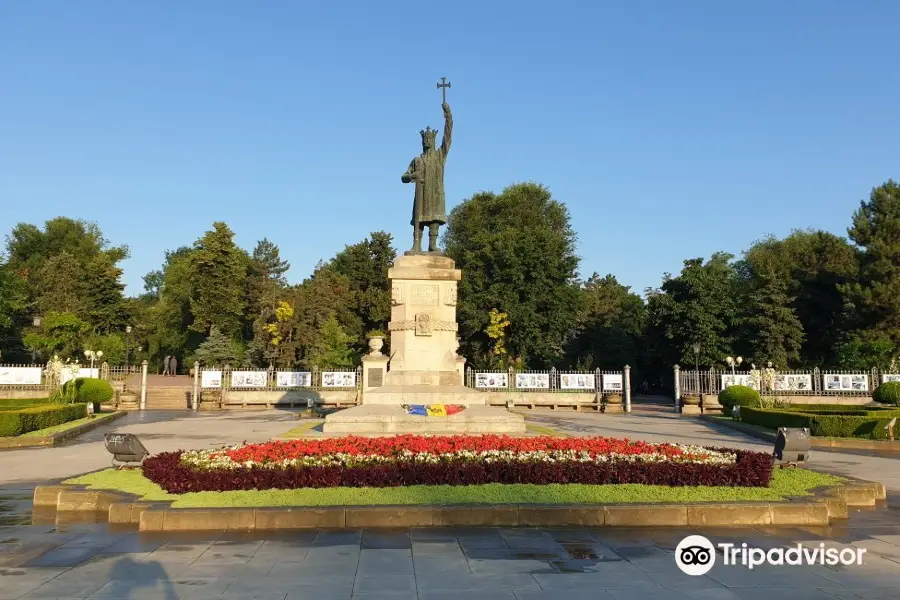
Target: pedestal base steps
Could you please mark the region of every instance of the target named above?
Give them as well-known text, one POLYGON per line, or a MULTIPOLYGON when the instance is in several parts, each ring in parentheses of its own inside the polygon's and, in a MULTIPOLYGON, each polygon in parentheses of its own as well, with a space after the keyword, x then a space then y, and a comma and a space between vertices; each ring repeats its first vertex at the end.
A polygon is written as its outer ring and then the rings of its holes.
POLYGON ((140 532, 170 531, 289 530, 312 528, 358 528, 454 526, 485 527, 619 527, 792 526, 826 526, 836 519, 848 519, 848 507, 875 507, 886 498, 885 485, 878 483, 852 480, 842 485, 823 489, 813 497, 783 502, 747 502, 680 504, 554 505, 442 505, 216 508, 185 509, 171 508, 165 503, 144 502, 121 492, 89 490, 69 485, 37 486, 33 504, 36 509, 55 509, 58 514, 89 513, 112 524, 137 526, 140 532))
POLYGON ((429 404, 486 405, 486 395, 461 385, 390 385, 366 390, 363 399, 363 405, 396 405, 429 404))
MULTIPOLYGON (((510 412, 504 409, 480 405, 468 405, 463 412, 444 417, 432 417, 407 414, 405 409, 398 405, 380 404, 365 404, 335 413, 327 416, 322 431, 327 434, 345 433, 354 434, 436 434, 440 435, 493 433, 504 434, 525 434, 526 428, 524 416, 510 412)), ((423 402, 420 395, 413 404, 435 404, 439 402, 423 402)))

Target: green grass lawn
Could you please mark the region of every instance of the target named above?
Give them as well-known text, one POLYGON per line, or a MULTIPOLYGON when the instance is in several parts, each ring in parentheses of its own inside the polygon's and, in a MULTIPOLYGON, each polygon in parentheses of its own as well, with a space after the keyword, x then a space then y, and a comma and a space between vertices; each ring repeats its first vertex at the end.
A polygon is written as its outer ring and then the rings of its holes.
POLYGON ((800 468, 782 470, 776 468, 771 486, 767 488, 699 487, 671 487, 634 484, 610 485, 557 484, 545 485, 519 484, 514 485, 492 484, 465 486, 414 486, 394 488, 336 488, 188 493, 181 495, 169 494, 143 476, 139 470, 104 470, 68 480, 63 483, 85 485, 93 489, 116 490, 136 495, 147 501, 174 501, 172 506, 178 508, 300 506, 458 504, 509 504, 516 503, 559 504, 663 503, 751 501, 780 501, 786 497, 811 495, 813 488, 841 483, 840 478, 800 468))
MULTIPOLYGON (((58 425, 42 429, 29 432, 15 437, 22 438, 46 437, 63 432, 78 426, 95 420, 96 418, 85 417, 85 418, 74 420, 58 425)), ((115 412, 115 411, 97 413, 97 417, 115 412)))

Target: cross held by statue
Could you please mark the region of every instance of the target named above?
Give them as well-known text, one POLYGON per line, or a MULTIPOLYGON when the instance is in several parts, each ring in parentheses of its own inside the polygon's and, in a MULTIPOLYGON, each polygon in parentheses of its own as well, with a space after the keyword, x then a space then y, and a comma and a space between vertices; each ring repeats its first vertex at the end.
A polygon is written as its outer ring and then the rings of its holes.
POLYGON ((442 99, 443 103, 446 103, 446 89, 451 87, 451 83, 446 80, 446 77, 442 77, 441 82, 436 84, 436 87, 442 91, 442 99))

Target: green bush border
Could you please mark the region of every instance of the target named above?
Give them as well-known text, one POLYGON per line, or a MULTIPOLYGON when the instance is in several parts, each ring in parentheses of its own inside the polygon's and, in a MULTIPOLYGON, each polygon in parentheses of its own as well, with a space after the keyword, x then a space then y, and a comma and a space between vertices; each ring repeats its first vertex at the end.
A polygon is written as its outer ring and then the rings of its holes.
POLYGON ((809 428, 812 435, 819 437, 837 437, 875 439, 888 439, 887 425, 892 418, 900 417, 900 410, 859 410, 849 409, 843 413, 832 410, 822 410, 772 409, 742 407, 740 417, 742 422, 774 430, 781 427, 809 428))
POLYGON ((17 436, 34 431, 51 427, 86 417, 87 413, 87 404, 80 404, 54 405, 40 406, 0 412, 0 437, 17 436))

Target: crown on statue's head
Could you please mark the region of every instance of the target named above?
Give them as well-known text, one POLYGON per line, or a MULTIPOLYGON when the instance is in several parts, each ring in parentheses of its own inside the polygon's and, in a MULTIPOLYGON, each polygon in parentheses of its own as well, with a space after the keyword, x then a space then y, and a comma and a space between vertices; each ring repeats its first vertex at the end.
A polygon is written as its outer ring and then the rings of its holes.
POLYGON ((419 132, 422 137, 423 143, 429 141, 433 147, 437 132, 437 130, 430 129, 430 126, 419 132))

